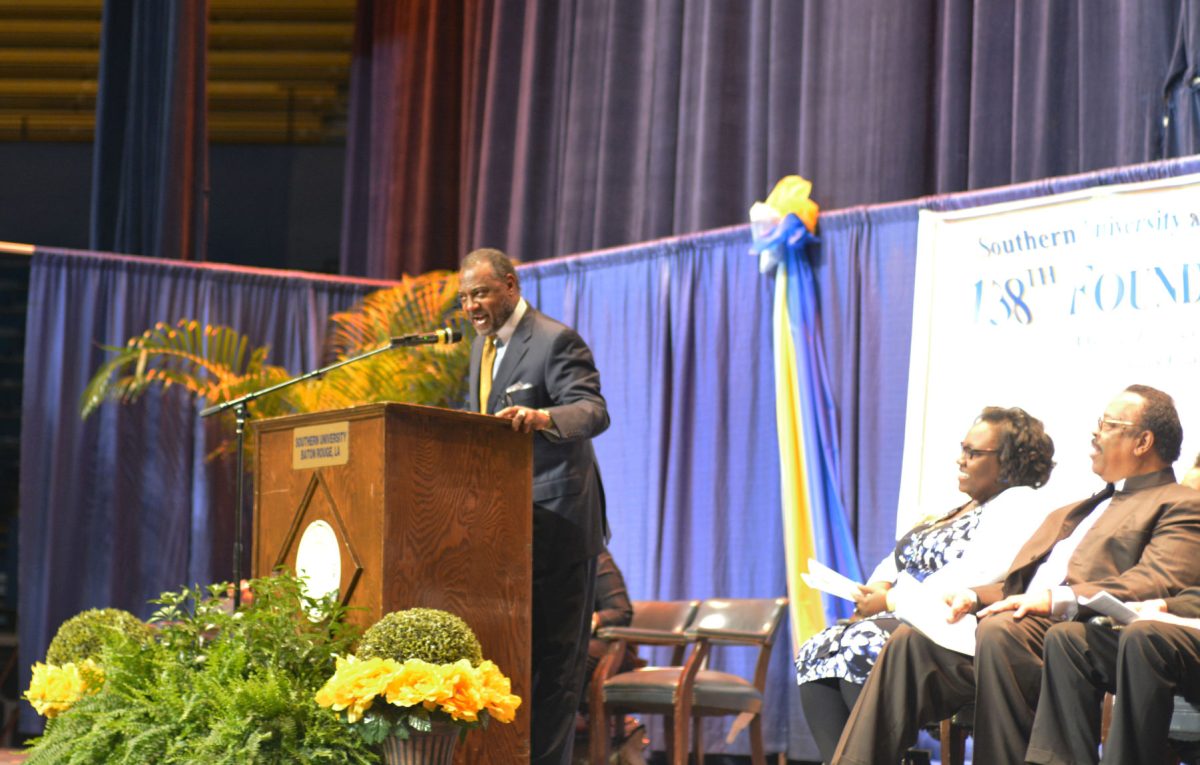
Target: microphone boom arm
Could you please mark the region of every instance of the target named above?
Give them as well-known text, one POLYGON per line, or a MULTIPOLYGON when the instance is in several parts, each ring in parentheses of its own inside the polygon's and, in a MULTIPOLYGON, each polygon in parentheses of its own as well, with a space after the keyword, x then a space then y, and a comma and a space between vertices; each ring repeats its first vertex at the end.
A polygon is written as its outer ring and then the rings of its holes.
POLYGON ((389 350, 396 346, 389 343, 359 355, 342 360, 318 369, 312 370, 295 377, 267 387, 208 407, 200 411, 199 416, 203 418, 234 408, 243 407, 249 402, 266 395, 291 386, 300 382, 319 377, 337 368, 348 365, 389 350))

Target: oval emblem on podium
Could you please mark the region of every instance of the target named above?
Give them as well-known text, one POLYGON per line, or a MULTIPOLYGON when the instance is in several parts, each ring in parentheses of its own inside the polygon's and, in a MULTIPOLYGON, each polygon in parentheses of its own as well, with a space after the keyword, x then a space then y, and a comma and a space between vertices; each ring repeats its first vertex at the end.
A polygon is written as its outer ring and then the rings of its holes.
POLYGON ((296 574, 301 579, 304 593, 309 597, 318 600, 330 595, 336 598, 339 593, 342 567, 341 560, 340 543, 332 526, 324 520, 316 520, 308 525, 301 536, 296 555, 296 574))

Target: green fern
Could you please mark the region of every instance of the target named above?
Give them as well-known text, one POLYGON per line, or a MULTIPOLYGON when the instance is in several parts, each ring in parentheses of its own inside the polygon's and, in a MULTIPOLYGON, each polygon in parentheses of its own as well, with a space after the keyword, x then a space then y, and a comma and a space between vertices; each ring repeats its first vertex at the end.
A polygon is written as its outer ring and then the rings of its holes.
MULTIPOLYGON (((291 379, 293 372, 267 363, 269 347, 252 347, 248 337, 229 327, 202 324, 192 319, 179 319, 173 326, 160 322, 120 347, 105 347, 115 355, 103 363, 86 386, 80 402, 81 415, 86 418, 106 401, 134 402, 151 389, 181 389, 212 405, 291 379)), ((371 402, 390 401, 448 407, 460 405, 466 398, 468 344, 414 347, 374 356, 250 402, 249 408, 252 419, 295 413, 338 409, 371 402)), ((458 314, 458 274, 443 271, 403 278, 400 285, 371 293, 352 309, 332 315, 323 354, 326 364, 363 354, 386 343, 393 336, 415 333, 456 322, 458 314)), ((232 413, 225 414, 227 426, 232 425, 232 413)), ((229 451, 227 443, 218 453, 229 451)))
POLYGON ((158 600, 156 639, 145 645, 115 637, 107 641, 99 659, 107 678, 99 693, 86 697, 50 723, 30 751, 29 763, 163 763, 226 762, 244 764, 311 763, 315 765, 377 762, 376 756, 352 730, 314 702, 314 694, 332 672, 335 655, 348 653, 358 633, 344 621, 345 608, 332 599, 316 601, 303 595, 296 577, 281 575, 252 581, 253 600, 233 615, 216 596, 226 591, 226 585, 164 593, 158 600), (305 615, 314 612, 323 618, 314 623, 305 615))
POLYGON ((123 348, 105 347, 116 355, 104 363, 88 383, 81 397, 81 413, 85 418, 106 400, 135 401, 151 388, 169 389, 177 385, 192 394, 216 402, 233 398, 237 391, 255 383, 269 384, 271 380, 286 379, 286 370, 265 365, 268 347, 249 349, 249 339, 229 327, 203 325, 193 320, 181 319, 174 326, 161 322, 128 341, 123 348))

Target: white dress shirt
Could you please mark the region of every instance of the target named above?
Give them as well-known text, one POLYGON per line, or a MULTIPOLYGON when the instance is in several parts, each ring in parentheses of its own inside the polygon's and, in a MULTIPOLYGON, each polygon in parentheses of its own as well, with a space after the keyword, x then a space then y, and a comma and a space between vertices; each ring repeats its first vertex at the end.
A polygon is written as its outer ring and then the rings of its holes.
POLYGON ((492 378, 495 379, 496 372, 499 368, 509 343, 521 318, 525 315, 528 305, 525 299, 521 297, 509 318, 496 332, 495 355, 492 370, 492 378))
MULTIPOLYGON (((1111 496, 1097 504, 1093 509, 1077 526, 1069 536, 1057 542, 1048 556, 1038 568, 1026 589, 1026 593, 1035 593, 1044 590, 1049 590, 1051 598, 1051 616, 1058 619, 1073 619, 1078 610, 1078 602, 1073 590, 1065 584, 1069 562, 1085 536, 1108 509, 1112 500, 1111 496)), ((1124 485, 1123 480, 1116 490, 1122 490, 1124 485)))

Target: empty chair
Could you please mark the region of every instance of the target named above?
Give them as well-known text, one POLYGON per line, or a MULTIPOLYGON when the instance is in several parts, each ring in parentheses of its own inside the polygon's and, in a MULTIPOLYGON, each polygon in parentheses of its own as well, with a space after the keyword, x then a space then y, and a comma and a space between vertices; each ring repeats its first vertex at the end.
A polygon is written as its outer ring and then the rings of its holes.
POLYGON ((609 641, 608 649, 598 664, 589 683, 589 746, 591 763, 607 763, 612 728, 610 716, 606 714, 603 693, 603 684, 615 674, 626 654, 627 646, 673 646, 671 664, 682 664, 688 639, 684 631, 690 625, 700 603, 697 599, 676 601, 633 601, 633 619, 628 626, 601 628, 596 637, 609 641))
MULTIPOLYGON (((787 598, 769 599, 711 599, 703 601, 684 637, 692 644, 685 662, 673 666, 647 667, 615 675, 593 685, 592 719, 597 726, 609 717, 627 712, 665 715, 666 720, 668 759, 676 765, 684 765, 688 759, 690 737, 699 762, 704 755, 698 723, 702 717, 737 715, 734 731, 749 723, 752 760, 757 765, 766 764, 760 714, 772 645, 786 610, 787 598), (745 678, 708 667, 711 648, 717 645, 748 646, 758 651, 753 678, 745 678)), ((606 751, 593 749, 593 763, 603 763, 606 751)))

